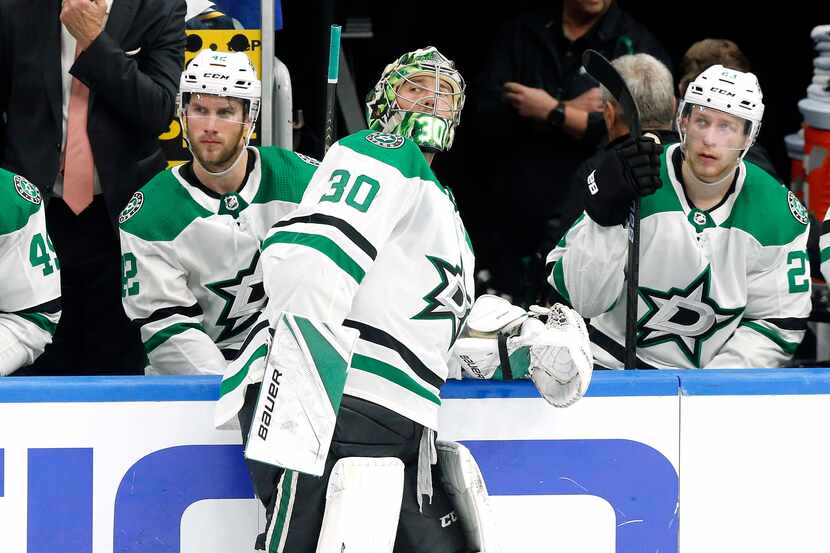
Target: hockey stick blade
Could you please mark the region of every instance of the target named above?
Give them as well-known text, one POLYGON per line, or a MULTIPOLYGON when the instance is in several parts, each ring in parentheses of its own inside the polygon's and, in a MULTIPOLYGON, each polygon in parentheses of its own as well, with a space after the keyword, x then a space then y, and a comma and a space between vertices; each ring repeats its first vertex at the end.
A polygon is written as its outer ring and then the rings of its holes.
MULTIPOLYGON (((636 350, 639 271, 640 202, 638 197, 632 202, 629 213, 628 228, 629 245, 626 272, 627 289, 626 294, 625 363, 626 370, 636 368, 637 364, 636 350)), ((629 129, 631 136, 639 138, 641 131, 639 109, 624 79, 604 56, 595 50, 588 49, 583 54, 582 61, 587 73, 607 89, 622 109, 622 117, 629 129)))
POLYGON ((633 97, 624 80, 608 60, 601 54, 594 50, 588 49, 583 53, 582 61, 587 73, 607 89, 621 107, 623 112, 622 116, 632 136, 641 136, 639 110, 633 97))

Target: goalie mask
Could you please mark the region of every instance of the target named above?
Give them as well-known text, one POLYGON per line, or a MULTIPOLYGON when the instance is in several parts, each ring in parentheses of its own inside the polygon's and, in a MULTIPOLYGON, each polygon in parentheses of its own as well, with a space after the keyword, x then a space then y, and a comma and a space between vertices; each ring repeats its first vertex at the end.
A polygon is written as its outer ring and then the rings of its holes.
POLYGON ((695 174, 705 184, 714 186, 718 185, 733 174, 729 169, 735 169, 756 139, 760 128, 764 110, 762 95, 758 81, 754 74, 741 72, 716 65, 708 68, 690 83, 678 110, 677 124, 684 153, 692 166, 695 174), (715 178, 725 172, 724 178, 715 178))
POLYGON ((431 46, 405 54, 384 69, 381 78, 367 97, 367 121, 370 129, 411 138, 424 152, 446 151, 451 148, 465 100, 465 82, 453 63, 445 57, 435 48, 431 46))
POLYGON ((237 116, 230 110, 220 110, 216 116, 224 122, 248 126, 243 142, 232 164, 224 170, 217 172, 206 170, 217 177, 232 170, 241 157, 241 153, 249 144, 259 113, 261 101, 261 85, 255 70, 246 54, 239 52, 228 53, 202 49, 191 61, 181 75, 179 92, 177 96, 177 110, 188 147, 192 155, 197 158, 188 135, 188 118, 210 117, 189 109, 192 100, 203 97, 216 97, 240 100, 243 106, 243 114, 237 116))

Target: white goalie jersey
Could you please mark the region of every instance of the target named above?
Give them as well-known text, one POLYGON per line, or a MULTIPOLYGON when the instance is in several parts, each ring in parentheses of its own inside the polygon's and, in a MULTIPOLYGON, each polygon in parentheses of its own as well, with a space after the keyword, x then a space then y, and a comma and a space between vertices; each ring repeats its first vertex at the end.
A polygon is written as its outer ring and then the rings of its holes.
MULTIPOLYGON (((353 328, 359 332, 345 386, 345 393, 389 408, 429 428, 436 429, 440 387, 447 377, 451 351, 472 304, 474 254, 451 191, 439 183, 415 143, 395 135, 364 131, 345 138, 332 146, 308 187, 298 210, 274 226, 262 245, 262 259, 268 302, 267 311, 271 323, 284 311, 325 323, 353 328)), ((222 392, 230 392, 234 380, 226 377, 222 392)))
MULTIPOLYGON (((705 212, 690 206, 677 173, 679 144, 665 148, 661 160, 661 189, 641 200, 641 223, 637 337, 638 366, 645 368, 708 368, 777 367, 788 363, 803 337, 810 308, 810 272, 806 249, 808 226, 807 212, 795 196, 757 166, 742 161, 733 191, 716 207, 705 212)), ((625 337, 625 267, 628 246, 627 231, 621 226, 603 228, 583 213, 548 257, 550 285, 583 316, 591 319, 591 338, 596 364, 610 368, 622 368, 625 337)))
POLYGON ((42 353, 46 345, 51 342, 60 316, 60 264, 46 230, 45 213, 42 197, 35 186, 22 177, 0 169, 0 276, 0 376, 10 374, 22 366, 30 364, 42 353))
POLYGON ((260 244, 273 223, 295 209, 317 165, 316 160, 278 148, 251 148, 248 153, 255 158, 246 180, 237 192, 220 195, 204 187, 187 174, 187 166, 177 167, 159 174, 133 196, 119 218, 122 255, 122 301, 127 315, 139 326, 152 373, 175 374, 223 374, 228 360, 235 356, 266 301, 260 263, 260 244))

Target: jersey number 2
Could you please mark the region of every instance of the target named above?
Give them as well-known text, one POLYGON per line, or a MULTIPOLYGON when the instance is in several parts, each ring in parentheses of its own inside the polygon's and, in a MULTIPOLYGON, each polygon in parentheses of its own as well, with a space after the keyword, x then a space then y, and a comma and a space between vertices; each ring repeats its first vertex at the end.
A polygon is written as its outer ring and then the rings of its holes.
POLYGON ((121 262, 121 296, 124 297, 136 295, 139 293, 139 282, 137 281, 129 282, 137 276, 138 269, 136 257, 131 252, 127 252, 122 255, 121 262))
MULTIPOLYGON (((374 179, 365 175, 358 175, 351 184, 351 186, 345 200, 346 204, 361 212, 366 212, 369 208, 379 190, 380 184, 374 179)), ((337 202, 341 200, 346 189, 349 185, 351 178, 349 171, 342 169, 334 171, 331 176, 329 182, 331 189, 328 193, 320 198, 320 201, 337 202)))
POLYGON ((802 251, 792 251, 788 253, 787 262, 788 270, 787 274, 789 287, 789 293, 801 293, 809 290, 808 259, 806 252, 802 251))

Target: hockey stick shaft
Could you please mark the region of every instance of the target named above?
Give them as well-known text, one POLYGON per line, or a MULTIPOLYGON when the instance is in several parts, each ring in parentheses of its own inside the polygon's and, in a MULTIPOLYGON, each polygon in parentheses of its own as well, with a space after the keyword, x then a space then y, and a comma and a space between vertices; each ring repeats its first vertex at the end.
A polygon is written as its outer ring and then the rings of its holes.
MULTIPOLYGON (((636 347, 637 335, 637 317, 639 276, 640 210, 640 201, 637 197, 632 203, 629 210, 628 227, 629 248, 626 269, 626 307, 625 352, 624 364, 626 369, 634 369, 637 365, 636 347)), ((624 118, 632 137, 639 137, 641 133, 639 111, 636 103, 624 80, 608 60, 595 50, 587 50, 583 55, 583 65, 588 73, 607 89, 622 108, 624 118)))
POLYGON ((326 95, 326 113, 324 137, 324 151, 328 150, 334 141, 336 132, 335 109, 337 84, 339 77, 340 44, 341 30, 340 25, 331 25, 328 64, 327 84, 326 95))

